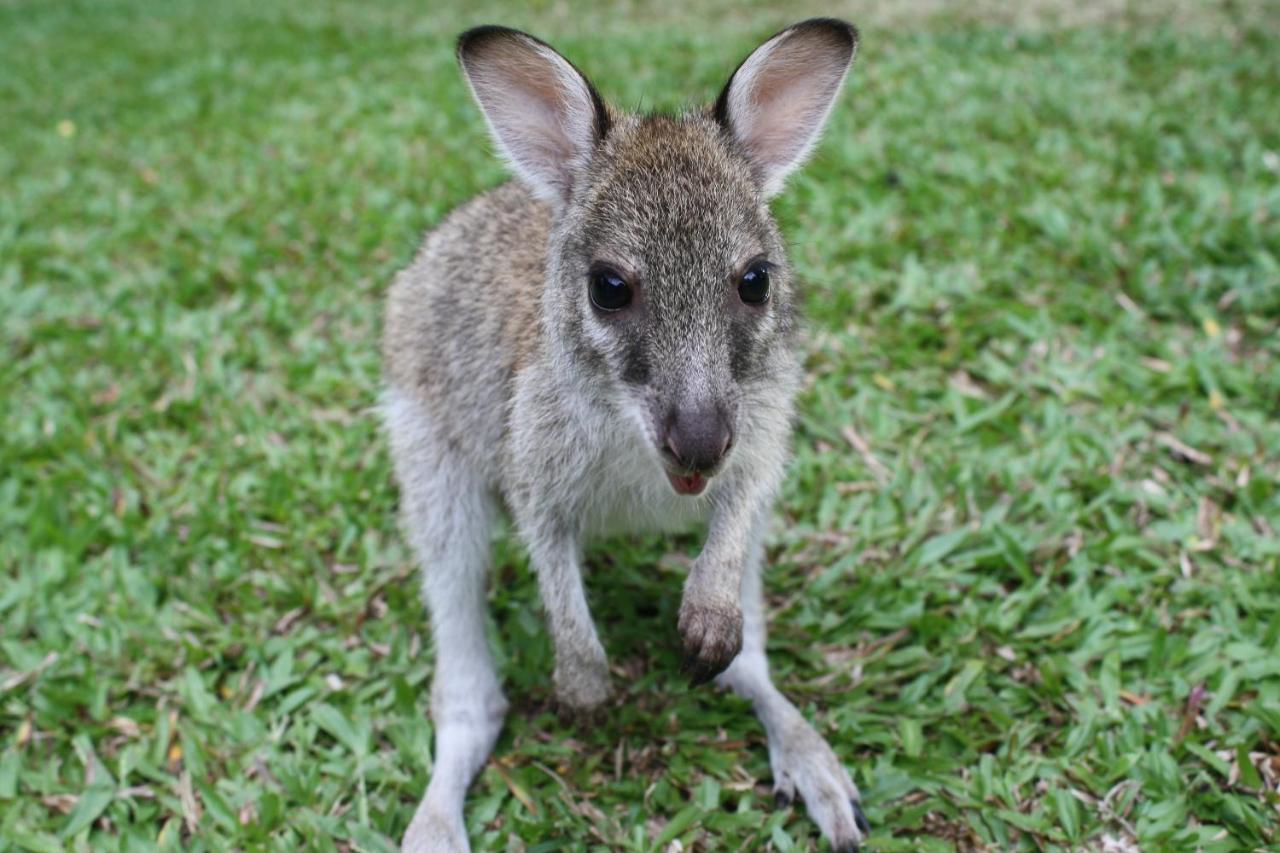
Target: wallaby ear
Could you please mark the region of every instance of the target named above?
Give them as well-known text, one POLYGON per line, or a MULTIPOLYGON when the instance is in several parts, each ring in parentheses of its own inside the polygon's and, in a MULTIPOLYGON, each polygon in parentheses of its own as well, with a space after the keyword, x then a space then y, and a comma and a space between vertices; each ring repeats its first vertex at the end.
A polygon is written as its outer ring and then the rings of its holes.
POLYGON ((594 147, 609 131, 609 115, 606 107, 586 77, 548 45, 525 33, 501 27, 485 26, 467 31, 458 40, 458 59, 474 95, 483 112, 497 146, 517 173, 539 197, 557 207, 569 197, 573 182, 589 160, 594 147))
POLYGON ((817 140, 856 51, 859 36, 852 25, 836 19, 810 19, 783 30, 759 46, 734 72, 714 106, 715 117, 740 145, 752 165, 766 197, 779 193, 788 174, 801 164, 817 140))

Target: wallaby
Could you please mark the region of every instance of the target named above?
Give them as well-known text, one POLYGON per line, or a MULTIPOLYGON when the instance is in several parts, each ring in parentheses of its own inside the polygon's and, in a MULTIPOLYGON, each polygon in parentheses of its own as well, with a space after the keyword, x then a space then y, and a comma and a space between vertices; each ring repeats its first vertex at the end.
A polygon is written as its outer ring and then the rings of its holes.
POLYGON ((434 770, 403 841, 406 851, 468 850, 463 815, 465 791, 491 752, 507 708, 486 640, 484 610, 491 535, 504 508, 529 552, 554 646, 556 701, 574 712, 597 709, 610 698, 610 671, 583 592, 582 544, 598 535, 707 525, 706 542, 685 583, 677 625, 695 684, 714 679, 751 701, 766 732, 777 802, 788 803, 798 794, 835 850, 855 850, 868 831, 857 788, 829 745, 770 681, 766 659, 761 568, 764 536, 789 452, 793 397, 802 376, 796 341, 796 286, 768 202, 814 146, 856 52, 857 30, 841 20, 813 19, 794 25, 764 42, 736 69, 712 106, 675 116, 626 114, 607 105, 582 73, 545 43, 519 31, 491 26, 470 30, 458 39, 458 60, 498 148, 519 178, 465 203, 428 234, 416 258, 391 286, 385 317, 385 422, 401 492, 402 526, 421 566, 437 658, 430 702, 436 730, 434 770))

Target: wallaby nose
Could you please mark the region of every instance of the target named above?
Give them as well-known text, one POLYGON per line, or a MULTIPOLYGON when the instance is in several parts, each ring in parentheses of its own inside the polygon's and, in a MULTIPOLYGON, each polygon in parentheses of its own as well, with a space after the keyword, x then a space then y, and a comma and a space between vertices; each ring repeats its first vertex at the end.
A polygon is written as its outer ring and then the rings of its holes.
POLYGON ((714 470, 720 463, 732 445, 733 433, 729 419, 719 407, 675 410, 669 420, 664 440, 665 448, 676 463, 686 470, 705 472, 714 470))

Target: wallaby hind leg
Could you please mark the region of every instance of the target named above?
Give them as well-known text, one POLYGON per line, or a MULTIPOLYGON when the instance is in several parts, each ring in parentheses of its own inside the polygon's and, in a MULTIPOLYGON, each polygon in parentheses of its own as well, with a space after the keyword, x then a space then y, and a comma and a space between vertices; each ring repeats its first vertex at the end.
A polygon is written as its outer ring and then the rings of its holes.
POLYGON ((490 539, 495 519, 495 504, 479 474, 435 433, 429 412, 419 403, 393 390, 386 401, 385 417, 401 492, 403 529, 422 567, 423 593, 429 612, 435 648, 435 668, 430 705, 436 731, 434 764, 428 788, 402 841, 405 851, 468 851, 462 806, 467 788, 488 757, 501 728, 507 705, 499 684, 485 634, 486 577, 490 560, 490 539))
POLYGON ((799 795, 811 817, 837 853, 855 852, 870 830, 862 810, 860 793, 834 751, 798 710, 774 685, 769 674, 765 648, 766 631, 761 568, 763 548, 757 536, 742 580, 741 599, 744 625, 742 650, 717 681, 753 703, 756 714, 766 731, 774 783, 775 801, 780 805, 788 805, 799 795))

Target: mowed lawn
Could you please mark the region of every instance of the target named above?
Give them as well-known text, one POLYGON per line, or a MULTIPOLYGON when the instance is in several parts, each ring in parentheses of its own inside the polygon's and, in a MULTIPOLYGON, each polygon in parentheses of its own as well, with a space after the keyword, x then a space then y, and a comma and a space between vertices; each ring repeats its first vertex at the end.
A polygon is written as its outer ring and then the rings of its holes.
MULTIPOLYGON (((1254 850, 1280 844, 1280 71, 1274 6, 1243 2, 1188 16, 1112 8, 1091 16, 918 15, 893 2, 814 8, 681 4, 613 11, 555 4, 176 2, 2 0, 0 37, 0 849, 392 849, 430 776, 429 634, 376 416, 381 294, 428 226, 503 175, 453 62, 452 38, 471 23, 526 26, 561 47, 618 105, 667 110, 710 100, 740 57, 781 24, 810 13, 844 14, 861 24, 864 46, 821 149, 776 207, 803 279, 810 334, 794 461, 769 542, 772 659, 777 680, 845 758, 865 796, 874 849, 1254 850)), ((476 849, 821 849, 803 809, 774 810, 764 738, 746 703, 681 679, 676 617, 683 572, 700 541, 690 537, 612 542, 591 557, 590 599, 615 668, 619 703, 596 729, 562 724, 550 694, 551 652, 524 553, 507 541, 495 546, 493 634, 512 709, 494 758, 474 785, 466 817, 476 849)))

